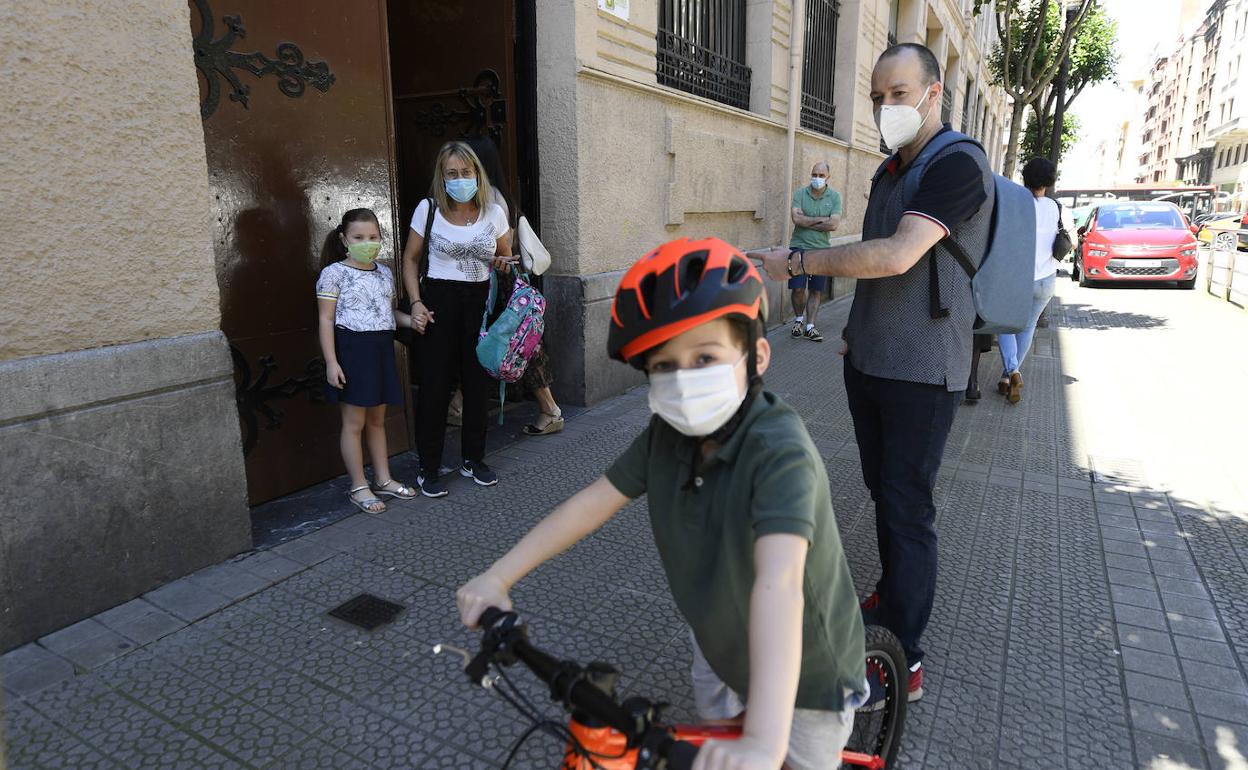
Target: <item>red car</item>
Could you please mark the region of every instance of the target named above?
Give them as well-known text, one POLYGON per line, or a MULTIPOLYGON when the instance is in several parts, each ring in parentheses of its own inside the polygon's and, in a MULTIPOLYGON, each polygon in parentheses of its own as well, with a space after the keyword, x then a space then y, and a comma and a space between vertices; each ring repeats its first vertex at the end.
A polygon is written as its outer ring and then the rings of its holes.
POLYGON ((1198 242, 1181 211, 1173 204, 1166 202, 1125 202, 1105 203, 1095 209, 1084 226, 1078 229, 1080 242, 1075 254, 1072 276, 1082 287, 1104 281, 1174 281, 1183 289, 1194 289, 1198 266, 1198 242))

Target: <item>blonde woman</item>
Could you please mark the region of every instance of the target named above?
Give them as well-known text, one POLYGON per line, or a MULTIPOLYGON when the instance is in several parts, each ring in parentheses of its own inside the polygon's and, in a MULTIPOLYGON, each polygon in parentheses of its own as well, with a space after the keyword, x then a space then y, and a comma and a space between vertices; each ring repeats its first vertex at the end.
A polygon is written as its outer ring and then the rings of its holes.
POLYGON ((492 201, 490 183, 475 152, 463 142, 449 142, 442 147, 436 159, 430 196, 415 209, 404 254, 404 283, 411 302, 412 327, 422 336, 420 386, 416 423, 417 445, 421 468, 417 481, 422 495, 441 498, 449 493, 444 481, 439 478, 446 427, 447 410, 453 384, 457 378, 463 394, 460 474, 486 487, 497 484, 497 476, 483 461, 487 423, 487 403, 493 381, 477 361, 475 348, 487 298, 491 269, 509 271, 512 262, 506 213, 492 201), (436 209, 428 233, 427 257, 423 259, 430 200, 436 209))

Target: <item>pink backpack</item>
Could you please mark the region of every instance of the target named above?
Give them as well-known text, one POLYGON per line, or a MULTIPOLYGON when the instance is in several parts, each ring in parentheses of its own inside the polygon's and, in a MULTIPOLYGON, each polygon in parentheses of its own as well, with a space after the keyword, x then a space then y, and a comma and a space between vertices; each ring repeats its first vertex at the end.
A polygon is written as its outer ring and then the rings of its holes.
MULTIPOLYGON (((521 268, 517 264, 515 286, 507 305, 493 323, 489 324, 489 316, 497 297, 497 273, 491 270, 489 294, 476 348, 477 358, 481 365, 491 376, 500 381, 500 403, 505 401, 505 383, 519 381, 541 343, 544 330, 544 316, 546 301, 542 294, 530 284, 521 268)), ((501 410, 499 418, 501 425, 502 417, 501 410)))

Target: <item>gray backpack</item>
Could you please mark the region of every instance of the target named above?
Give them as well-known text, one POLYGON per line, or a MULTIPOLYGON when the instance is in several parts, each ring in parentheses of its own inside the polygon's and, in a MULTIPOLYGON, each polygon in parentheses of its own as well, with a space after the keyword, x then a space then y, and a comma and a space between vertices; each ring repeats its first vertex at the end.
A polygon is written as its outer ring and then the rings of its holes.
MULTIPOLYGON (((975 333, 985 335, 1021 332, 1031 321, 1035 257, 1036 226, 1034 196, 1026 188, 998 174, 994 174, 995 199, 987 246, 977 269, 963 247, 950 235, 938 244, 954 256, 971 279, 973 299, 976 312, 975 333)), ((905 199, 910 201, 916 193, 926 166, 936 154, 954 144, 965 143, 973 145, 983 151, 982 145, 971 137, 954 131, 945 131, 932 139, 912 162, 903 182, 905 199)), ((941 304, 936 260, 937 250, 933 249, 930 264, 930 302, 932 319, 947 317, 950 312, 941 304)))

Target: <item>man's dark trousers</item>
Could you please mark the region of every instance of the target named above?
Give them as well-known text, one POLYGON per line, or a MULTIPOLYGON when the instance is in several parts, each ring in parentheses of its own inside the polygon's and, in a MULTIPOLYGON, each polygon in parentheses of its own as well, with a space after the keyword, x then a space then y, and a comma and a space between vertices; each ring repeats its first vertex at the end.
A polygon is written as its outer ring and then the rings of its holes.
POLYGON ((933 487, 962 391, 950 392, 945 387, 876 377, 859 372, 850 362, 851 353, 844 359, 844 378, 865 481, 875 505, 879 555, 883 571, 877 587, 881 605, 867 619, 896 633, 912 666, 923 659, 920 639, 931 613, 937 572, 937 541, 933 487))

